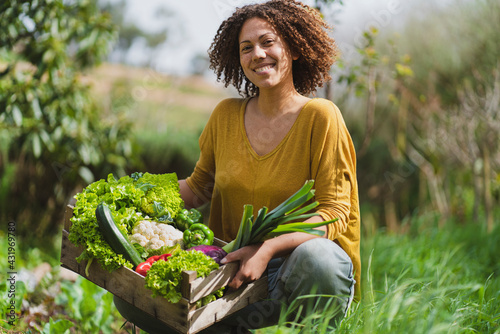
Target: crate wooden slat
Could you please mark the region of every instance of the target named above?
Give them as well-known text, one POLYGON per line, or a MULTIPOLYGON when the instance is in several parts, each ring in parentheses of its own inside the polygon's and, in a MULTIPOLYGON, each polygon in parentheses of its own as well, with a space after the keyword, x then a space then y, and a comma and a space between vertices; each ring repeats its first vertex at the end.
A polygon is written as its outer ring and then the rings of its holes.
MULTIPOLYGON (((64 229, 62 233, 61 254, 61 265, 69 269, 147 313, 175 329, 180 333, 193 334, 221 320, 231 314, 267 296, 267 276, 263 276, 258 280, 230 293, 226 293, 223 297, 200 308, 196 308, 196 301, 227 285, 229 281, 238 268, 238 263, 229 263, 214 271, 204 278, 196 278, 196 272, 184 272, 181 289, 183 297, 179 303, 174 304, 170 303, 163 297, 151 297, 152 292, 144 286, 144 278, 134 271, 124 267, 118 269, 110 273, 101 267, 96 260, 88 268, 89 276, 85 272, 87 261, 76 262, 76 258, 82 253, 83 249, 72 244, 68 238, 73 207, 68 206, 65 215, 64 229)), ((222 241, 216 240, 219 245, 222 241)))
POLYGON ((237 311, 266 297, 268 288, 267 283, 267 276, 266 276, 241 288, 235 292, 219 299, 199 309, 194 310, 191 312, 189 317, 191 326, 189 333, 195 333, 209 326, 208 323, 213 324, 218 321, 219 321, 237 311))

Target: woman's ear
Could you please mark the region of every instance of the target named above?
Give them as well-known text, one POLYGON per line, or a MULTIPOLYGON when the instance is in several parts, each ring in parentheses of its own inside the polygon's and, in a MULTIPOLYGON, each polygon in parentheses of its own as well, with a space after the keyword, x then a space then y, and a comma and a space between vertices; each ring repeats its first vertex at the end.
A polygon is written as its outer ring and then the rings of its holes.
POLYGON ((294 61, 299 59, 300 57, 301 56, 297 53, 292 53, 292 60, 294 60, 294 61))

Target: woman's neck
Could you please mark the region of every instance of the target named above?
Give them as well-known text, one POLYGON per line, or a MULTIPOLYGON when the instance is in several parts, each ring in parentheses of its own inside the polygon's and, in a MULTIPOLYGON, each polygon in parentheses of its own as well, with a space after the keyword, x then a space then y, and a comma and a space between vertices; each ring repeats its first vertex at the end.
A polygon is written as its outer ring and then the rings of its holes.
POLYGON ((289 89, 284 91, 270 90, 260 90, 255 102, 258 112, 264 116, 270 118, 274 118, 287 113, 293 113, 299 111, 303 105, 309 98, 302 96, 294 89, 289 89))

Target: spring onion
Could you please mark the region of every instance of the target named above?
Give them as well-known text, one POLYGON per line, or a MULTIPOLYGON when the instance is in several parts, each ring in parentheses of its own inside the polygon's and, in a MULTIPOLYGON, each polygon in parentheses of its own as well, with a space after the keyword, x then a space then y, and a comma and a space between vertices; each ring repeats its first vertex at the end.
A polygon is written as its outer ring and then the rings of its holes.
POLYGON ((320 236, 324 235, 324 231, 314 229, 315 228, 335 222, 338 218, 332 220, 315 223, 297 222, 293 222, 307 219, 318 215, 318 213, 309 213, 320 203, 316 201, 307 205, 302 207, 305 203, 313 198, 315 190, 312 188, 314 184, 314 180, 308 180, 296 193, 268 213, 268 208, 264 206, 259 210, 255 219, 252 205, 244 205, 243 214, 236 238, 222 248, 229 253, 250 244, 261 242, 267 239, 288 233, 297 232, 305 232, 311 234, 320 236))

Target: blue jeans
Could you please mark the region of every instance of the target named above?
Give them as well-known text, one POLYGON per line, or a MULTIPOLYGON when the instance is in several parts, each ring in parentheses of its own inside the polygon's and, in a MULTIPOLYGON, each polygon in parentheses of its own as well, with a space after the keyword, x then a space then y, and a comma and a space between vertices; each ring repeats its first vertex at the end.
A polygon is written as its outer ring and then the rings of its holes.
MULTIPOLYGON (((352 262, 346 253, 335 242, 322 238, 316 238, 299 245, 288 257, 273 259, 268 266, 268 285, 269 291, 268 298, 248 306, 199 333, 206 334, 213 333, 221 334, 242 331, 243 328, 254 329, 276 325, 287 311, 290 319, 307 317, 308 311, 315 312, 329 311, 330 316, 330 325, 335 326, 336 322, 344 317, 353 299, 355 281, 352 262)), ((130 305, 115 297, 115 304, 122 316, 148 333, 177 333, 162 323, 138 309, 131 310, 130 305)))

